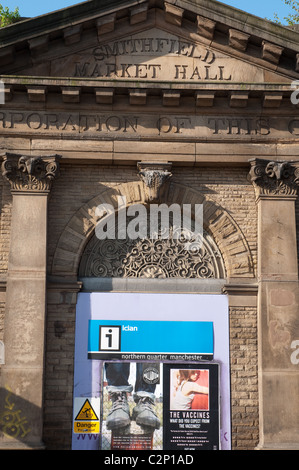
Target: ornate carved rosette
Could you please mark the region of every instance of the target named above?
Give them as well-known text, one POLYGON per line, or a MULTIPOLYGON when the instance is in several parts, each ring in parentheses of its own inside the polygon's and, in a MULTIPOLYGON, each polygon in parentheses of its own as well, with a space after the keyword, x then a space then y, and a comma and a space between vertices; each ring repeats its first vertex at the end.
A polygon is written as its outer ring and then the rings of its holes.
POLYGON ((86 247, 82 257, 79 272, 79 277, 122 278, 196 278, 200 279, 221 278, 225 277, 225 271, 223 261, 220 253, 212 238, 205 231, 201 244, 190 241, 190 247, 186 249, 186 239, 173 237, 170 229, 170 238, 161 238, 161 232, 158 238, 153 239, 149 238, 133 240, 129 239, 110 239, 100 240, 94 235, 86 247))
POLYGON ((159 164, 155 163, 138 163, 139 177, 144 182, 146 189, 145 201, 151 203, 159 201, 159 196, 161 188, 172 175, 170 171, 172 164, 170 163, 163 163, 159 164))
POLYGON ((270 161, 258 159, 251 160, 251 168, 248 177, 249 181, 253 184, 257 198, 264 195, 267 196, 295 196, 297 195, 299 180, 299 167, 298 167, 291 163, 287 162, 270 161))
POLYGON ((12 191, 27 191, 46 192, 50 191, 52 182, 59 172, 59 156, 56 155, 52 156, 23 156, 15 154, 7 154, 3 157, 2 168, 2 175, 10 182, 12 191))

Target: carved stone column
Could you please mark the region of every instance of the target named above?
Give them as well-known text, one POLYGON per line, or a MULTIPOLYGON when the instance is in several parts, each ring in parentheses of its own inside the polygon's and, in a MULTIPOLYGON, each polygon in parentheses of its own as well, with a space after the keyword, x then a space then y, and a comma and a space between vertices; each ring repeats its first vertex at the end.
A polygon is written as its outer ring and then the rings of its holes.
POLYGON ((259 449, 291 449, 298 446, 299 438, 298 424, 299 420, 298 398, 299 394, 299 366, 292 361, 293 346, 299 339, 298 309, 299 305, 298 266, 296 231, 295 204, 299 180, 299 167, 295 164, 284 162, 274 162, 256 159, 251 161, 249 178, 254 186, 258 208, 258 273, 259 289, 258 322, 260 430, 259 449))
POLYGON ((136 165, 138 166, 139 174, 140 179, 144 182, 146 190, 145 201, 151 203, 159 203, 160 192, 163 186, 166 182, 172 175, 170 169, 171 171, 172 164, 168 163, 140 162, 136 165))
POLYGON ((43 401, 44 351, 45 317, 46 309, 46 267, 47 245, 47 202, 52 183, 59 170, 59 156, 33 157, 11 154, 7 154, 3 157, 2 174, 10 183, 13 197, 10 248, 7 281, 4 339, 5 349, 5 363, 1 371, 0 416, 5 417, 0 420, 0 448, 42 448, 43 401), (9 412, 13 425, 7 424, 9 412))

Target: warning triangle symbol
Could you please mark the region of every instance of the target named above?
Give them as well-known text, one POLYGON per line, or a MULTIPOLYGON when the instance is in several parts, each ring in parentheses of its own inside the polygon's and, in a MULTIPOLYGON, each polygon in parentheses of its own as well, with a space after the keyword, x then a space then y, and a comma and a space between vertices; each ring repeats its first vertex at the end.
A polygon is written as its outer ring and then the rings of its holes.
POLYGON ((90 403, 88 399, 86 399, 80 410, 75 419, 76 420, 82 420, 87 421, 99 420, 99 419, 96 414, 90 403))

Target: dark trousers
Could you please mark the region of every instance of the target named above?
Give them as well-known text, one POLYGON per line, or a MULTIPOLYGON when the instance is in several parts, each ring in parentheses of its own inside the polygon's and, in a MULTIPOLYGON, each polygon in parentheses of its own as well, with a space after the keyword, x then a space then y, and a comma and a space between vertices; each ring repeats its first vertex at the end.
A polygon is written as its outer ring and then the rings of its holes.
MULTIPOLYGON (((130 363, 124 363, 113 362, 109 363, 105 363, 105 369, 108 387, 119 387, 126 391, 132 391, 133 389, 132 385, 130 385, 128 381, 130 373, 130 363)), ((135 393, 140 392, 145 392, 154 393, 156 385, 146 383, 143 379, 143 363, 136 363, 136 370, 135 393)))

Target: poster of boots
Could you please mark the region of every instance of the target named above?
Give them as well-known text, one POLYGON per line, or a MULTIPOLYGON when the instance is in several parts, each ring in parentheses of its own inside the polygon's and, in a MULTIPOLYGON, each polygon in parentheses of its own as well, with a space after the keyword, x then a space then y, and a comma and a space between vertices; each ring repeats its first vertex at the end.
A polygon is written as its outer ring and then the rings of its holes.
POLYGON ((147 362, 120 362, 104 362, 103 367, 103 373, 101 425, 101 450, 163 450, 163 445, 162 433, 163 425, 162 364, 147 362))

